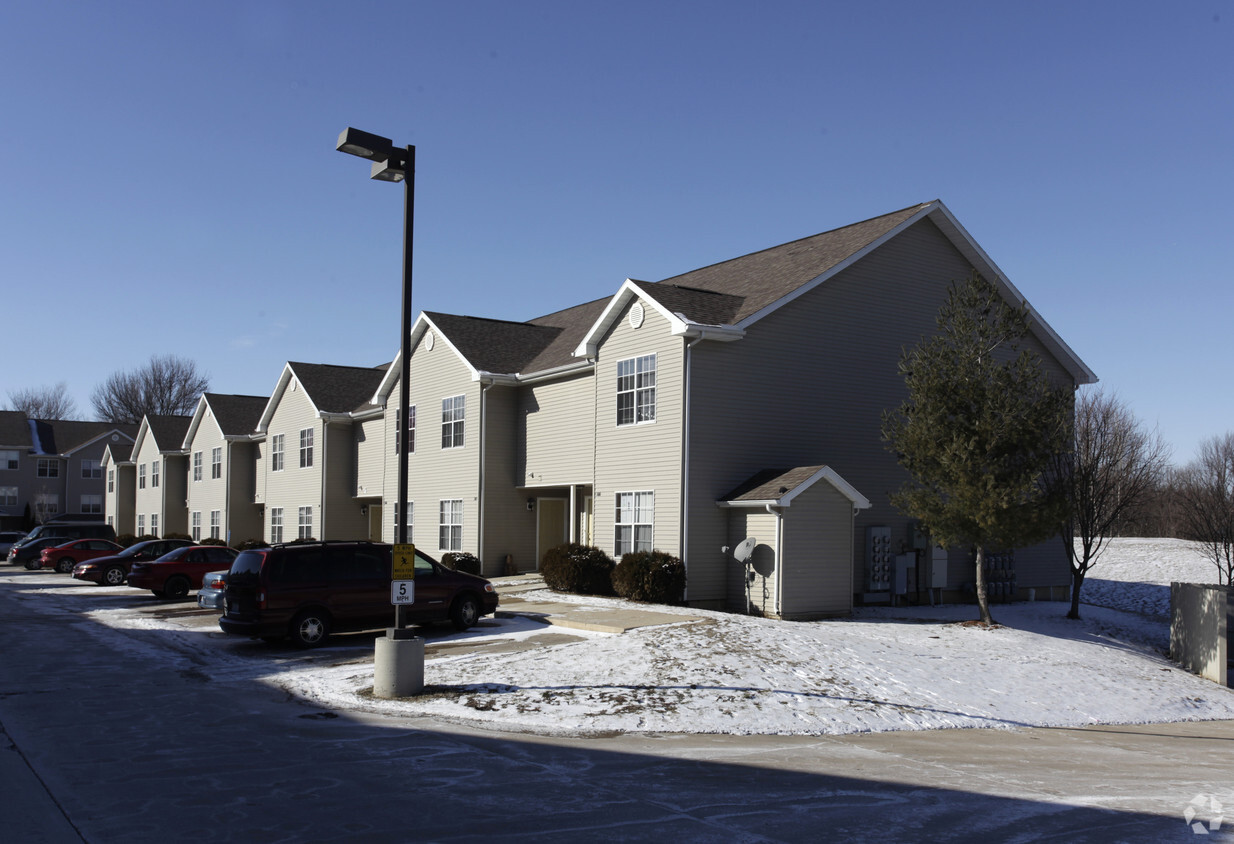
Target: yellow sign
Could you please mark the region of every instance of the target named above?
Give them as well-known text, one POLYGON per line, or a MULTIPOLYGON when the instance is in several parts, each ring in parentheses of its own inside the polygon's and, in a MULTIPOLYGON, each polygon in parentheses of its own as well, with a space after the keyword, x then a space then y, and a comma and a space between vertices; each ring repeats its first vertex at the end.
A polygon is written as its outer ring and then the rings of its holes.
POLYGON ((392 552, 392 580, 413 580, 415 576, 415 544, 394 544, 392 552))

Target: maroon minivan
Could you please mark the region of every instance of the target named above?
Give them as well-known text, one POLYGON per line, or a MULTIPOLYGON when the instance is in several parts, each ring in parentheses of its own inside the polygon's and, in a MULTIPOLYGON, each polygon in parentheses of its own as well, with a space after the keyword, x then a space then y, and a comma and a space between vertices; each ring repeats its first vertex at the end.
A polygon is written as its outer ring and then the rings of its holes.
MULTIPOLYGON (((319 646, 336 630, 359 630, 393 626, 395 613, 391 600, 391 545, 371 542, 332 541, 288 544, 240 552, 230 568, 225 589, 224 611, 218 622, 224 632, 274 641, 288 636, 299 647, 319 646)), ((416 550, 414 604, 404 606, 404 620, 415 625, 451 620, 457 629, 464 630, 497 610, 498 596, 491 583, 484 578, 448 569, 416 550)))

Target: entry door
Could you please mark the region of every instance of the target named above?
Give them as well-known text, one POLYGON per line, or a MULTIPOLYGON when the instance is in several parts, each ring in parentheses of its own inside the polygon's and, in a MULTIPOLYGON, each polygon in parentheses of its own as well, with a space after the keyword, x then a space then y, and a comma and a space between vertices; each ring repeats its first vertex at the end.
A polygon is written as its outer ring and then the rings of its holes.
POLYGON ((568 503, 567 499, 551 498, 538 498, 536 502, 537 516, 537 552, 536 565, 537 571, 546 551, 568 541, 568 503))
POLYGON ((382 506, 378 504, 370 504, 368 508, 368 540, 376 542, 380 542, 384 541, 383 537, 382 506))

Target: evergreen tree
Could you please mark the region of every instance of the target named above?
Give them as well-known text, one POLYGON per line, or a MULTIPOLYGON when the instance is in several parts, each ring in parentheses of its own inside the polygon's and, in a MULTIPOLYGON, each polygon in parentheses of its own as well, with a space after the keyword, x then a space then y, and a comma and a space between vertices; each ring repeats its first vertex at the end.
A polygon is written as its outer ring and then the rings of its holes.
POLYGON ((1054 459, 1068 449, 1073 392, 1051 386, 1039 359, 1031 350, 1018 348, 1029 328, 1028 307, 1010 308, 994 285, 974 272, 964 284, 953 283, 937 319, 939 333, 904 352, 899 365, 910 396, 896 411, 883 414, 883 437, 911 478, 890 500, 903 513, 918 520, 934 541, 946 547, 976 548, 975 583, 981 622, 992 625, 984 570, 985 552, 1032 545, 1058 533, 1065 514, 1065 498, 1055 484, 1047 483, 1054 459))

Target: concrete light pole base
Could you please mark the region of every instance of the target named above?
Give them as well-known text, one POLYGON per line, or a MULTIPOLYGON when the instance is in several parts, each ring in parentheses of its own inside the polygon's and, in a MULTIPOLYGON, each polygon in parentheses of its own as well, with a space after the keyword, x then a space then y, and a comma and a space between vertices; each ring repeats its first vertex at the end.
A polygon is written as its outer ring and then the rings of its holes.
POLYGON ((387 636, 375 640, 375 668, 373 693, 376 698, 388 699, 411 696, 421 693, 424 687, 424 639, 410 636, 411 630, 392 628, 387 631, 387 636))

